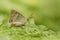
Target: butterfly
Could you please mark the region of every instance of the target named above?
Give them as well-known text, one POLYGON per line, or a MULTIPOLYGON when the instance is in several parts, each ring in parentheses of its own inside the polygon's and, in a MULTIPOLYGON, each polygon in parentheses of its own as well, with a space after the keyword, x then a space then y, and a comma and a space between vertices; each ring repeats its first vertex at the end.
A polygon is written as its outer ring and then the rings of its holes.
POLYGON ((27 23, 27 19, 20 13, 15 10, 11 10, 9 22, 11 25, 20 26, 25 25, 27 23))

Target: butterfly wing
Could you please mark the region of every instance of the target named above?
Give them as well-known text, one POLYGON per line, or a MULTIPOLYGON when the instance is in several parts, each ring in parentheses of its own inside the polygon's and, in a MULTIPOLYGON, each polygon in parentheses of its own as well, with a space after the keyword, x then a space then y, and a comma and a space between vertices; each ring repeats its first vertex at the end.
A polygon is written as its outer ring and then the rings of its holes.
POLYGON ((27 21, 27 20, 23 15, 18 12, 14 10, 13 11, 12 9, 11 14, 9 22, 13 25, 13 24, 17 26, 20 25, 24 25, 27 21))

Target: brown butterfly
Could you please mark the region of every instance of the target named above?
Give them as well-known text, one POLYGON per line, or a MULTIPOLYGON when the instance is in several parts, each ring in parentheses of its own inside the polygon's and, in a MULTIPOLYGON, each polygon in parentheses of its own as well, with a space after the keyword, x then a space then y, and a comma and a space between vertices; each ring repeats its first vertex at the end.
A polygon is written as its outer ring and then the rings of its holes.
POLYGON ((9 23, 11 23, 11 25, 20 26, 25 25, 27 23, 27 19, 20 13, 14 10, 11 10, 10 19, 9 18, 9 23))

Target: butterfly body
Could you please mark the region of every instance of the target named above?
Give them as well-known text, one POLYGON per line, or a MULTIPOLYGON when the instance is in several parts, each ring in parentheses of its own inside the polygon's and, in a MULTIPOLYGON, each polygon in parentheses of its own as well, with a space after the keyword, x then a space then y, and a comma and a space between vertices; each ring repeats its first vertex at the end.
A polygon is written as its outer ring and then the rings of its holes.
POLYGON ((11 25, 19 26, 24 25, 27 23, 27 19, 21 14, 18 12, 14 10, 12 10, 11 13, 9 21, 10 24, 11 22, 11 25))

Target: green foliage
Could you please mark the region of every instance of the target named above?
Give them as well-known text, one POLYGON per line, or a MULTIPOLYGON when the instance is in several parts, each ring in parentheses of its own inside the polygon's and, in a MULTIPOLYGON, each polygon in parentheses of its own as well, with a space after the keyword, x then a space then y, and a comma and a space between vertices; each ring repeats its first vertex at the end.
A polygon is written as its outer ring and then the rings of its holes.
POLYGON ((38 25, 38 26, 34 24, 34 20, 32 19, 30 19, 28 23, 28 25, 24 26, 17 27, 11 26, 10 27, 8 26, 9 27, 2 25, 0 28, 0 39, 3 40, 59 40, 59 37, 58 39, 59 36, 58 37, 55 31, 54 33, 54 31, 47 28, 46 26, 42 25, 38 25))
POLYGON ((60 38, 60 10, 59 12, 60 8, 60 1, 58 0, 0 0, 0 40, 60 40, 59 36, 60 38), (13 9, 19 12, 27 18, 29 19, 27 26, 15 27, 10 25, 8 21, 9 21, 10 13, 10 11, 13 9), (31 16, 32 18, 33 19, 30 18, 31 16))

